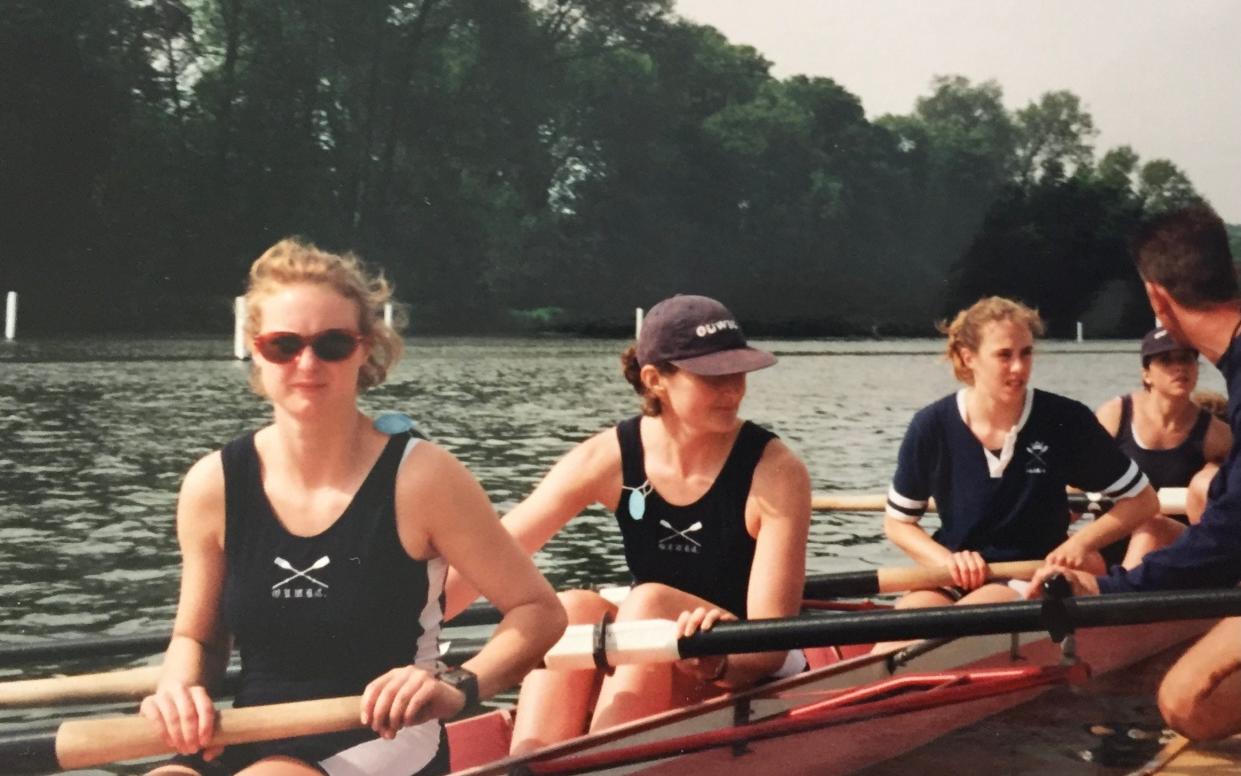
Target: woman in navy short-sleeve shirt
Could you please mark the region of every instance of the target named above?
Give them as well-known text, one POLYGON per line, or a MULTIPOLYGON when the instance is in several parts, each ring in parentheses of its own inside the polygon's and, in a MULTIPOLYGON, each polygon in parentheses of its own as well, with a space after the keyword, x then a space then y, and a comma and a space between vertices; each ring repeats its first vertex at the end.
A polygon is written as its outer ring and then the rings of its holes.
POLYGON ((959 600, 974 603, 1012 600, 1019 594, 1002 580, 987 580, 987 562, 1044 558, 1076 568, 1103 567, 1097 549, 1131 532, 1158 511, 1158 499, 1139 468, 1121 452, 1085 404, 1030 387, 1034 338, 1043 331, 1037 312, 1012 300, 992 296, 974 304, 941 329, 947 334, 947 356, 964 387, 917 412, 903 440, 885 514, 885 534, 918 564, 950 567, 955 588, 913 592, 900 601, 900 607, 939 606, 959 600), (1117 502, 1113 509, 1070 537, 1066 486, 1103 493, 1117 502), (934 497, 942 526, 931 535, 918 524, 934 497))

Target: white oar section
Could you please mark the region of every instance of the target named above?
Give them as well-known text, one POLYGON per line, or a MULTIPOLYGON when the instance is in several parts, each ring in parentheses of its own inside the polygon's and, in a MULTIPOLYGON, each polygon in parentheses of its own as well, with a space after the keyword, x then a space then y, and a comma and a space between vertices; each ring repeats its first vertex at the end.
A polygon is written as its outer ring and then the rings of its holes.
POLYGON ((545 656, 544 661, 547 668, 554 670, 571 670, 595 668, 598 647, 602 646, 608 665, 640 664, 679 661, 677 624, 669 620, 656 619, 616 622, 603 627, 599 625, 570 625, 562 637, 545 656))
MULTIPOLYGON (((669 621, 619 623, 604 631, 604 650, 598 659, 610 665, 699 656, 780 650, 835 644, 857 644, 888 640, 1043 631, 1061 635, 1074 628, 1105 626, 1241 615, 1241 589, 1094 596, 1050 602, 1027 601, 997 604, 851 613, 827 616, 719 623, 714 629, 677 640, 675 624, 669 621)), ((56 732, 0 737, 0 774, 18 774, 90 767, 108 762, 152 756, 170 752, 147 719, 133 716, 63 722, 56 732)), ((228 744, 323 733, 360 727, 360 700, 356 696, 221 711, 214 744, 228 744)), ((570 668, 595 666, 597 638, 592 628, 576 628, 548 655, 548 664, 570 668)))

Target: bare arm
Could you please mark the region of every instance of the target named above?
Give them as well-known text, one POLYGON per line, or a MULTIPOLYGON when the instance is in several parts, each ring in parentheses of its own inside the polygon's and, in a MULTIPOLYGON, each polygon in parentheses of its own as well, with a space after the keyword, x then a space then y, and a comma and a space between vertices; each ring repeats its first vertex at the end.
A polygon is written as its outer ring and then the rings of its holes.
POLYGON ((1228 425, 1216 418, 1211 419, 1204 441, 1204 457, 1208 463, 1221 463, 1226 457, 1233 443, 1232 433, 1228 425))
POLYGON ((166 653, 157 691, 142 702, 141 713, 162 728, 167 743, 183 753, 195 751, 208 743, 214 733, 214 710, 206 689, 223 674, 229 655, 229 639, 222 626, 219 607, 225 572, 224 541, 224 484, 219 452, 199 460, 187 473, 180 492, 177 511, 177 533, 182 555, 182 572, 180 596, 172 637, 166 653))
MULTIPOLYGON (((621 481, 619 446, 614 429, 607 429, 578 445, 556 463, 532 493, 500 521, 526 555, 531 555, 544 545, 555 533, 590 504, 609 500, 620 493, 621 481)), ((479 591, 458 569, 453 562, 446 587, 446 619, 451 619, 478 597, 479 591)))
POLYGON ((900 520, 888 515, 884 521, 885 536, 917 563, 924 566, 943 566, 949 564, 952 553, 949 549, 937 543, 919 524, 900 520))
POLYGON ((1137 495, 1117 501, 1110 511, 1102 515, 1070 537, 1047 556, 1048 562, 1081 569, 1086 554, 1097 550, 1130 534, 1146 521, 1156 516, 1160 508, 1158 496, 1148 483, 1137 495))
POLYGON ((487 495, 472 474, 452 455, 432 444, 419 444, 405 467, 398 491, 400 502, 410 507, 397 512, 403 522, 418 514, 431 546, 472 585, 505 615, 482 651, 463 665, 478 674, 480 695, 486 698, 514 684, 541 660, 544 653, 563 633, 567 618, 551 587, 524 552, 498 522, 487 495))
MULTIPOLYGON (((803 462, 779 440, 772 440, 767 446, 754 474, 746 513, 755 514, 758 529, 747 594, 748 619, 756 619, 795 616, 800 610, 804 587, 806 548, 811 515, 809 475, 803 462)), ((730 655, 724 683, 735 686, 745 686, 780 669, 785 652, 730 655)))

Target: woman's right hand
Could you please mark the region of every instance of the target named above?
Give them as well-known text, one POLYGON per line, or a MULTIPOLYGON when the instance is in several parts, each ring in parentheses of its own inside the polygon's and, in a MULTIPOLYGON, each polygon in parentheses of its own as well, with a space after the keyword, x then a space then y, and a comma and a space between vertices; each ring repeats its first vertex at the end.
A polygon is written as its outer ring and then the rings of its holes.
POLYGON ((153 694, 146 696, 140 704, 139 714, 151 721, 168 746, 181 754, 189 755, 203 750, 204 759, 211 760, 221 751, 221 747, 209 748, 216 726, 216 710, 204 686, 169 683, 160 685, 153 694))
POLYGON ((953 584, 965 590, 974 590, 985 584, 988 580, 988 565, 981 555, 974 551, 961 551, 950 554, 947 564, 953 579, 953 584))

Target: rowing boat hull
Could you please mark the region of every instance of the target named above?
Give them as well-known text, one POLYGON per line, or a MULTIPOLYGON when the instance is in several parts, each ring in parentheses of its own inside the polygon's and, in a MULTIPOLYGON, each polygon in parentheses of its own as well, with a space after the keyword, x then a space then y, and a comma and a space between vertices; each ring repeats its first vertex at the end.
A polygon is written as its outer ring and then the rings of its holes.
MULTIPOLYGON (((783 776, 849 773, 914 749, 943 734, 1032 699, 1051 685, 1035 686, 941 705, 930 695, 903 710, 896 704, 899 721, 875 717, 825 726, 786 718, 790 710, 810 711, 810 706, 852 688, 898 676, 955 669, 988 669, 1055 665, 1061 661, 1062 650, 1045 637, 1029 635, 961 638, 932 648, 913 650, 913 657, 898 664, 887 656, 860 655, 855 647, 827 666, 759 688, 675 710, 552 746, 522 760, 505 759, 510 728, 508 712, 496 712, 448 725, 455 773, 472 776, 509 773, 522 766, 530 772, 642 773, 651 776, 694 776, 698 774, 778 772, 783 776), (736 741, 761 732, 764 738, 736 741)), ((1098 675, 1114 671, 1202 634, 1212 621, 1184 621, 1084 630, 1076 638, 1077 655, 1098 675)))

